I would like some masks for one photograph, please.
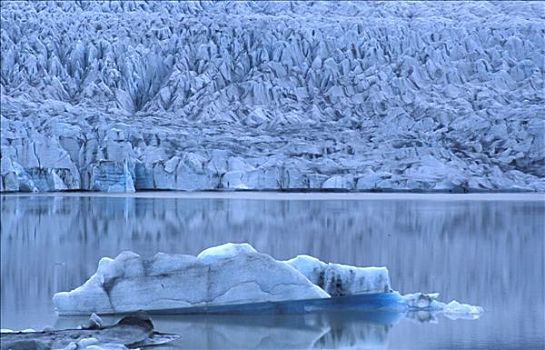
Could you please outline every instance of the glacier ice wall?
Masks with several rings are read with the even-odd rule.
[[[57,191],[68,190],[129,191],[151,189],[201,190],[206,189],[285,189],[477,191],[514,190],[545,191],[545,99],[544,95],[545,15],[542,2],[218,2],[75,2],[1,2],[1,191]]]

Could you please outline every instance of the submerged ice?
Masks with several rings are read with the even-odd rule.
[[[100,191],[240,189],[411,190],[468,191],[499,190],[545,190],[544,64],[544,14],[540,2],[182,2],[1,2],[1,146],[0,191],[40,191],[91,190]]]
[[[287,261],[278,261],[267,255],[258,252],[248,244],[227,244],[206,249],[197,256],[158,253],[152,259],[144,259],[133,252],[123,252],[114,259],[102,258],[95,274],[81,286],[69,292],[56,293],[53,299],[57,312],[62,315],[77,315],[94,313],[119,313],[143,310],[154,311],[174,309],[197,308],[195,312],[205,312],[207,307],[233,305],[245,305],[254,303],[325,299],[366,294],[378,294],[391,293],[394,311],[408,311],[441,312],[461,317],[477,315],[483,312],[481,308],[454,302],[447,304],[437,301],[437,295],[417,293],[403,296],[391,289],[388,271],[385,267],[357,267],[323,262],[315,258],[303,255]]]

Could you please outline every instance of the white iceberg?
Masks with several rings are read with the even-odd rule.
[[[454,300],[443,306],[442,312],[445,317],[455,320],[456,319],[475,319],[479,318],[482,313],[485,312],[483,308],[479,306],[475,306],[467,304],[460,303]]]
[[[145,259],[132,252],[123,252],[114,259],[105,257],[100,260],[96,273],[81,286],[69,292],[56,293],[53,300],[58,313],[62,315],[78,315],[94,313],[111,314],[143,310],[158,312],[188,310],[205,313],[209,308],[228,307],[224,311],[248,310],[248,304],[279,302],[291,303],[284,310],[304,310],[304,312],[322,309],[326,303],[330,307],[345,307],[349,304],[356,308],[359,303],[376,303],[376,310],[383,310],[390,305],[390,311],[398,312],[413,311],[441,311],[450,318],[474,318],[482,312],[481,308],[454,302],[447,304],[437,301],[438,294],[415,293],[403,296],[391,289],[388,271],[386,267],[359,267],[323,262],[311,256],[301,255],[287,261],[277,261],[268,255],[260,253],[247,243],[239,244],[230,243],[205,249],[198,256],[157,254],[152,259]],[[337,303],[340,297],[352,298],[344,304]],[[267,310],[280,311],[268,306]],[[306,303],[302,309],[300,302]],[[327,302],[332,297],[336,299]]]
[[[70,292],[57,293],[53,299],[57,311],[61,314],[117,313],[138,310],[150,310],[265,302],[326,298],[331,297],[326,292],[311,282],[303,275],[285,263],[277,261],[268,255],[259,253],[247,244],[227,244],[205,250],[197,257],[186,255],[171,255],[159,253],[150,259],[144,259],[132,252],[123,252],[114,259],[106,258],[101,259],[96,273],[81,286]]]

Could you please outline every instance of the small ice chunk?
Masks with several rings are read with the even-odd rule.
[[[92,313],[92,314],[89,319],[88,324],[86,328],[89,329],[99,329],[103,327],[103,322],[101,318],[95,313]]]
[[[124,350],[129,349],[125,345],[121,344],[113,343],[100,343],[97,339],[93,338],[86,338],[76,342],[78,343],[73,342],[69,343],[63,350],[120,350]]]
[[[70,342],[63,350],[74,350],[78,349],[78,345],[74,342]]]
[[[422,311],[439,312],[451,319],[456,319],[460,318],[469,319],[475,319],[479,318],[481,313],[484,311],[482,307],[465,304],[460,303],[454,300],[447,304],[437,300],[439,293],[432,293],[428,294],[422,293],[413,293],[411,294],[407,294],[402,296],[409,308],[409,311]]]
[[[411,310],[438,310],[444,308],[444,303],[437,301],[438,296],[439,298],[439,293],[413,293],[407,294],[402,296]]]
[[[448,318],[453,319],[475,319],[479,318],[484,311],[483,307],[459,303],[458,301],[454,300],[449,303],[445,305],[443,309],[443,314]]]
[[[96,338],[90,337],[88,338],[84,338],[77,342],[78,348],[84,348],[89,347],[89,346],[98,344],[99,342]]]

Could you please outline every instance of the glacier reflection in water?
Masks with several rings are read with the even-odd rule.
[[[126,248],[148,257],[159,251],[174,253],[195,254],[208,247],[228,242],[249,242],[257,249],[282,260],[301,254],[311,254],[322,260],[357,265],[383,265],[389,268],[393,287],[402,292],[425,291],[442,293],[441,300],[454,299],[483,306],[486,311],[479,321],[451,320],[440,317],[436,324],[394,320],[383,324],[362,319],[358,314],[308,315],[293,318],[267,317],[189,316],[158,319],[159,331],[182,333],[191,348],[260,347],[265,348],[330,347],[443,348],[539,348],[544,343],[544,233],[545,203],[542,197],[531,197],[527,200],[466,200],[464,196],[446,200],[391,199],[377,200],[268,200],[216,198],[149,198],[58,195],[54,196],[2,196],[1,257],[1,322],[3,328],[39,328],[78,321],[56,318],[50,299],[55,292],[74,288],[82,283],[94,272],[101,256],[114,256]]]

